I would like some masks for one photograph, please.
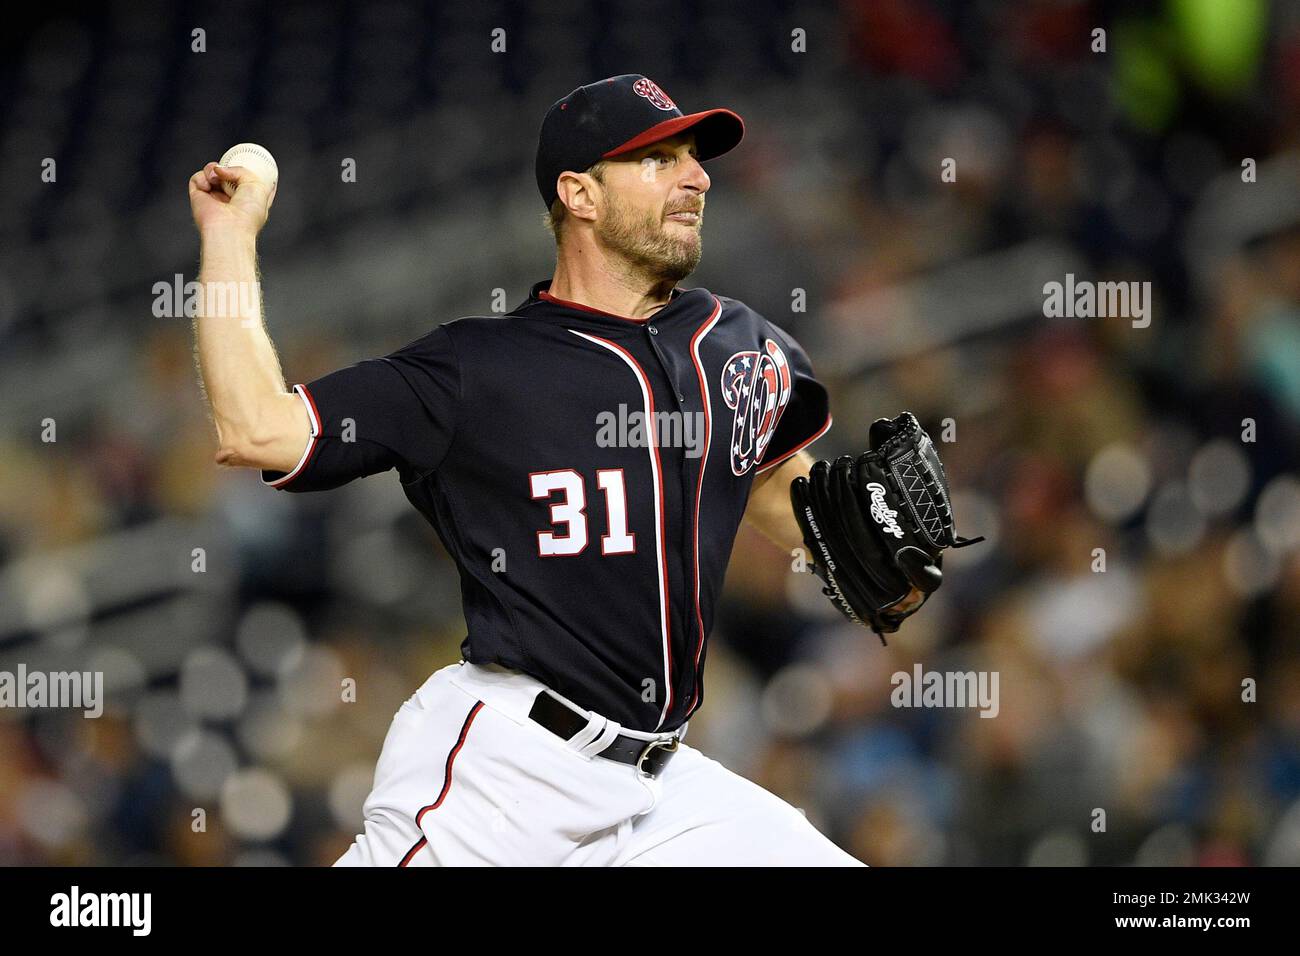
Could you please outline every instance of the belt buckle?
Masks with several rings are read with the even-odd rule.
[[[674,736],[666,740],[658,739],[649,741],[639,756],[636,763],[636,770],[644,776],[653,777],[651,773],[643,768],[643,763],[654,749],[661,748],[671,753],[677,751],[680,741],[679,736]]]

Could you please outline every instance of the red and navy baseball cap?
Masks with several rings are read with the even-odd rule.
[[[745,124],[735,112],[719,108],[685,115],[658,85],[641,74],[627,74],[607,78],[575,89],[550,107],[541,126],[536,163],[537,184],[548,209],[557,198],[556,179],[564,171],[581,172],[603,159],[629,152],[690,129],[695,133],[698,159],[702,162],[728,152],[742,140]]]

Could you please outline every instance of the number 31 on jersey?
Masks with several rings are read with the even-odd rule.
[[[536,472],[529,475],[531,495],[533,499],[548,499],[558,493],[560,499],[549,502],[552,526],[564,525],[561,534],[554,531],[538,531],[537,536],[539,554],[543,557],[578,555],[585,550],[589,542],[585,481],[582,475],[572,469]],[[596,473],[596,486],[604,492],[609,528],[601,537],[601,555],[634,553],[636,535],[628,530],[626,494],[623,468],[599,469]]]

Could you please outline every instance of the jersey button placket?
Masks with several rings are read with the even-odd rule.
[[[652,340],[650,344],[661,366],[672,387],[672,393],[676,398],[680,407],[685,401],[685,394],[676,388],[678,383],[674,380],[669,366],[659,348],[658,344]],[[647,325],[646,328],[649,335],[656,338],[659,334],[659,329],[654,325]]]
[[[676,398],[679,410],[683,412],[686,398],[669,362],[660,347],[660,331],[656,325],[646,324],[648,342],[667,383],[670,395]],[[696,679],[693,669],[693,652],[690,639],[692,632],[688,614],[671,630],[684,636],[685,640],[680,649],[685,658],[680,667],[688,667],[691,671],[692,690]],[[692,522],[687,514],[683,522],[683,582],[692,580],[693,565],[692,538]],[[693,503],[695,475],[687,462],[681,473],[683,501]],[[676,700],[677,681],[682,672],[676,666],[668,678],[674,684],[674,697]]]

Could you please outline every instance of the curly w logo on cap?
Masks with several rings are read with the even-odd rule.
[[[676,104],[659,86],[648,78],[642,77],[633,84],[633,91],[651,102],[651,104],[662,110],[669,111],[676,109]]]

